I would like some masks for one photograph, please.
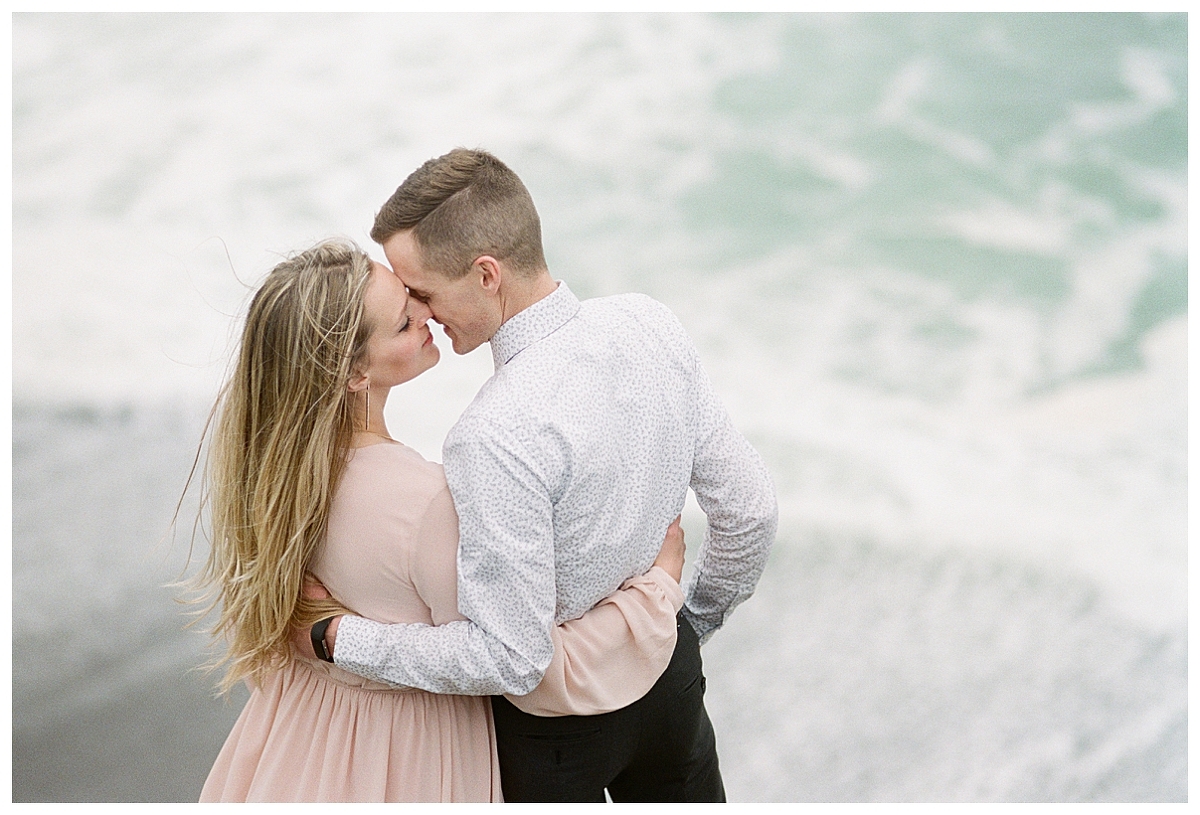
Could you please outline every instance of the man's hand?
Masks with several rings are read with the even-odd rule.
[[[293,648],[299,656],[309,659],[320,659],[314,650],[310,635],[311,627],[293,629],[291,640]],[[317,578],[310,573],[306,573],[302,594],[304,598],[312,600],[320,600],[331,599],[331,594]],[[336,629],[340,621],[340,616],[333,619],[326,630],[325,641],[330,654],[333,654]]]
[[[660,567],[673,577],[677,583],[681,580],[682,571],[686,547],[684,537],[684,533],[680,524],[681,516],[677,517],[668,527],[660,552],[653,565]]]

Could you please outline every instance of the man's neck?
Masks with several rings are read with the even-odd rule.
[[[514,284],[511,289],[505,292],[501,297],[502,313],[502,324],[517,314],[525,310],[554,292],[557,288],[558,284],[547,270],[542,270],[533,277],[529,278],[513,277],[509,282]]]

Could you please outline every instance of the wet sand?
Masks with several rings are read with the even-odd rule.
[[[128,687],[122,695],[87,710],[68,721],[42,731],[13,731],[13,802],[196,802],[208,771],[248,694],[240,688],[226,701],[212,699],[209,682],[193,674],[174,672],[147,678],[144,683]]]
[[[214,758],[247,696],[241,689],[226,702],[212,698],[213,680],[194,669],[205,660],[205,636],[184,627],[188,620],[169,583],[178,577],[187,557],[187,537],[164,538],[199,439],[199,417],[172,410],[137,412],[119,408],[62,408],[50,411],[14,404],[13,435],[13,720],[12,781],[14,802],[195,801]]]

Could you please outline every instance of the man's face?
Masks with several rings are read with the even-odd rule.
[[[397,277],[407,286],[411,296],[428,305],[435,321],[442,325],[447,336],[451,339],[456,354],[466,354],[488,341],[499,327],[501,322],[498,305],[481,284],[480,277],[474,270],[454,281],[441,272],[429,269],[422,264],[420,250],[411,230],[405,230],[394,235],[383,243],[384,253]]]

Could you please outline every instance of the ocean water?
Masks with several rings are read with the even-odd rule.
[[[666,302],[684,322],[731,414],[771,467],[782,509],[779,538],[759,590],[704,649],[712,714],[731,801],[1178,801],[1187,799],[1187,22],[1186,15],[711,15],[71,16],[13,16],[13,800],[193,800],[240,703],[209,700],[202,645],[166,586],[189,562],[188,524],[168,530],[248,292],[280,256],[332,234],[348,235],[381,256],[366,236],[375,210],[413,168],[457,145],[489,148],[522,175],[540,209],[550,269],[583,297],[639,290]],[[392,432],[436,460],[443,435],[491,370],[486,351],[456,358],[442,337],[443,362],[394,394],[387,410]],[[698,545],[704,519],[693,505],[684,516],[689,542]]]

